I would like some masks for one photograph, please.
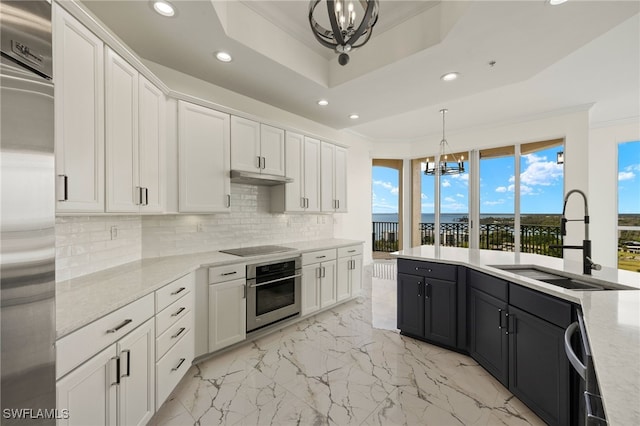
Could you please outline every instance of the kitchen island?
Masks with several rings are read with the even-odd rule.
[[[579,276],[582,269],[581,264],[541,255],[484,250],[444,247],[437,250],[432,246],[421,246],[393,253],[398,258],[459,265],[580,305],[584,318],[608,422],[612,425],[640,424],[640,274],[611,268],[604,268],[600,271],[594,271],[593,278],[628,286],[638,290],[581,291],[562,288],[496,268],[495,265],[536,265]]]

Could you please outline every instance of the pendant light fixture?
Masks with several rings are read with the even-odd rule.
[[[432,162],[428,157],[426,160],[426,167],[424,171],[424,175],[451,175],[460,174],[465,172],[464,165],[464,157],[460,156],[458,159],[454,154],[450,154],[453,161],[449,161],[445,149],[448,145],[445,135],[445,116],[448,111],[447,109],[441,109],[443,134],[440,144],[440,152],[439,163],[437,166],[434,158]]]
[[[314,12],[321,0],[311,0],[309,4],[309,22],[313,33],[318,42],[324,46],[332,49],[339,53],[338,62],[344,66],[349,62],[349,52],[354,48],[360,47],[367,43],[371,36],[373,27],[378,20],[379,0],[326,0],[330,29],[323,28],[315,19]]]

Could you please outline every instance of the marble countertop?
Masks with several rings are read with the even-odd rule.
[[[607,418],[609,425],[621,425],[640,424],[640,274],[611,268],[604,268],[600,271],[593,271],[593,278],[625,285],[639,290],[580,291],[565,289],[514,274],[491,266],[492,265],[537,265],[580,276],[583,265],[541,255],[483,250],[472,250],[461,248],[441,247],[437,252],[433,246],[422,246],[393,253],[397,257],[410,259],[423,260],[463,265],[581,305]]]
[[[315,250],[341,247],[363,243],[362,241],[339,239],[318,240],[294,242],[281,244],[296,250],[291,252],[260,256],[242,257],[221,253],[216,251],[147,259],[129,263],[73,279],[56,283],[56,335],[58,339],[126,305],[203,266],[219,266],[227,264],[254,262],[280,258]]]

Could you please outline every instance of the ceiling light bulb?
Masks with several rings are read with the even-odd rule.
[[[219,61],[227,63],[231,61],[232,60],[232,56],[228,53],[223,51],[220,51],[216,53],[216,57]]]
[[[162,16],[171,17],[175,15],[175,10],[173,6],[169,3],[165,1],[156,1],[153,3],[153,7],[156,12]]]
[[[357,114],[352,114],[348,117],[353,120],[360,118],[359,117],[359,115]]]
[[[549,4],[553,6],[559,5],[564,3],[568,0],[549,0]]]
[[[447,73],[441,76],[441,80],[446,81],[452,81],[457,79],[459,75],[459,73],[457,72],[449,72],[451,73]]]
[[[326,106],[330,103],[325,99],[321,99],[317,101],[317,104],[321,106]]]

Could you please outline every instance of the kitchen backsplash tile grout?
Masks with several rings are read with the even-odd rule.
[[[278,214],[270,212],[270,188],[250,185],[232,184],[230,213],[190,215],[176,214],[145,216],[134,215],[112,216],[61,216],[56,219],[56,281],[60,282],[140,259],[266,244],[282,244],[295,241],[320,239],[333,237],[333,219],[332,215],[312,214]],[[111,226],[117,227],[116,239],[111,238]]]

